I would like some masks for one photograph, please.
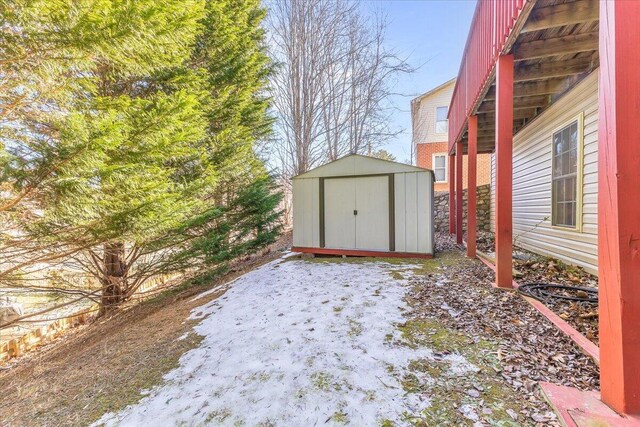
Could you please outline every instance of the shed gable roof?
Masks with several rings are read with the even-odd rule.
[[[428,171],[425,169],[401,163],[357,154],[351,154],[321,166],[315,168],[305,173],[295,176],[294,179],[301,178],[310,178],[336,176],[347,176],[394,173]]]

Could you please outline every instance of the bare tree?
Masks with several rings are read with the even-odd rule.
[[[397,132],[388,126],[391,109],[387,102],[398,74],[414,71],[407,62],[385,47],[386,18],[380,14],[365,14],[356,2],[345,0],[275,0],[272,5],[268,22],[273,57],[279,62],[279,69],[272,79],[271,85],[278,132],[273,141],[274,149],[283,177],[287,178],[304,172],[317,165],[349,153],[371,153]]]

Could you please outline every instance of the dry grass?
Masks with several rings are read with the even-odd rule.
[[[0,375],[0,426],[84,426],[96,420],[106,412],[117,410],[140,399],[140,391],[160,383],[163,375],[176,366],[181,355],[198,344],[201,338],[191,331],[195,321],[185,321],[192,309],[224,294],[224,289],[191,302],[194,295],[228,281],[281,255],[275,251],[262,257],[250,259],[230,273],[207,285],[169,292],[105,319],[100,320],[43,349]],[[277,248],[287,244],[288,236],[284,236]],[[178,339],[187,333],[187,338]]]

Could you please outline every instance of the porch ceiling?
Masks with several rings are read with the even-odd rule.
[[[514,55],[515,64],[514,75],[514,135],[599,65],[598,51],[599,9],[597,0],[538,0],[531,10],[520,30],[509,52]],[[475,111],[478,116],[478,152],[492,152],[495,146],[495,78],[487,85]],[[462,138],[464,150],[466,152],[468,134],[466,131]]]

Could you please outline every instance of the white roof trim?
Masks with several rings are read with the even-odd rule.
[[[350,154],[336,160],[317,167],[306,172],[293,177],[292,179],[331,176],[346,176],[363,174],[417,172],[431,171],[430,170],[406,164],[373,157],[356,154]],[[341,163],[347,163],[350,159],[358,162],[351,165],[344,165],[345,172],[336,173],[335,170],[339,169]],[[367,162],[371,167],[370,171],[367,171]],[[326,175],[322,174],[324,169]]]

